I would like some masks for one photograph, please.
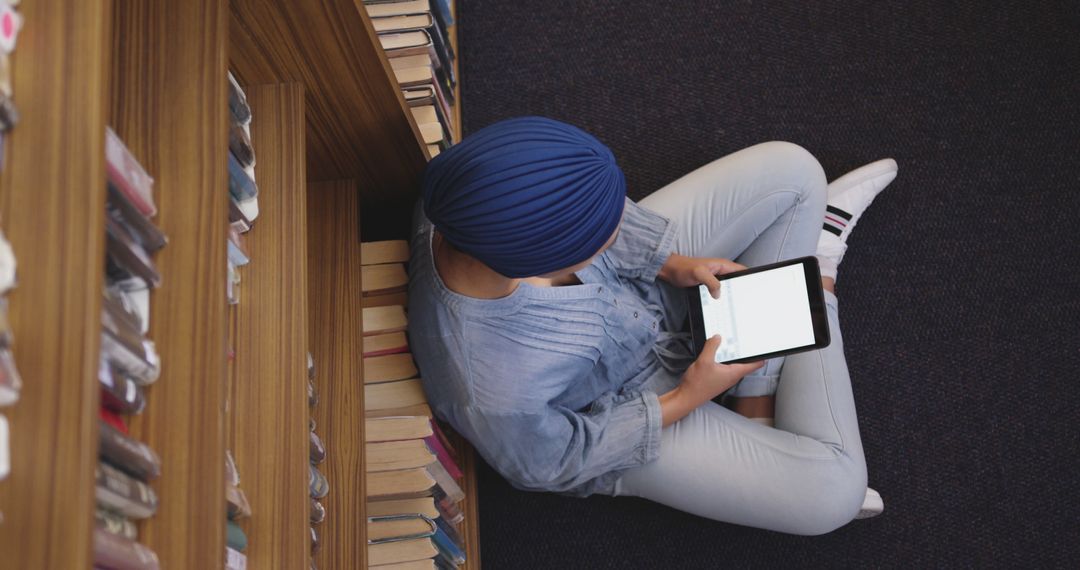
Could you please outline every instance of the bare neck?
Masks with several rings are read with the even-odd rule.
[[[496,299],[508,296],[514,292],[522,280],[503,276],[476,259],[452,246],[436,230],[433,237],[432,247],[434,256],[435,268],[445,285],[454,292],[465,296],[482,299]]]

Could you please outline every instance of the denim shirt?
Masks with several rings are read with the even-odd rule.
[[[672,251],[674,223],[627,200],[619,235],[613,245],[577,275],[581,285],[538,287],[523,283],[510,295],[497,299],[475,299],[448,290],[435,269],[431,245],[433,227],[418,207],[414,220],[411,248],[409,295],[409,339],[432,411],[469,440],[488,463],[519,489],[560,492],[582,496],[594,493],[611,494],[620,471],[656,460],[659,454],[662,419],[656,386],[673,387],[690,360],[688,342],[673,333],[683,325],[686,311],[681,292],[657,280],[657,273]]]

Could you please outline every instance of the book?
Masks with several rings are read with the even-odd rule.
[[[319,499],[324,498],[329,492],[330,488],[325,476],[322,475],[314,465],[309,465],[309,493],[312,498]]]
[[[11,405],[18,401],[22,384],[21,377],[15,365],[14,357],[7,346],[0,348],[0,407]]]
[[[231,152],[228,157],[229,189],[230,194],[238,203],[238,207],[243,208],[245,201],[257,197],[258,193],[258,189],[254,180]],[[244,213],[249,219],[253,219],[249,212]]]
[[[230,226],[228,233],[228,257],[230,262],[234,265],[238,267],[248,264],[250,260],[250,256],[244,244],[241,232],[235,226]]]
[[[144,481],[148,481],[159,476],[161,471],[161,461],[157,454],[146,444],[131,438],[105,422],[99,422],[99,453],[100,457],[114,467],[118,468],[131,476]]]
[[[312,498],[309,516],[309,520],[310,524],[315,525],[322,523],[325,519],[326,515],[326,510],[322,503],[317,500]]]
[[[227,547],[242,553],[246,550],[248,539],[242,528],[236,522],[229,520],[226,524],[226,539]]]
[[[388,58],[426,54],[432,62],[437,64],[440,60],[428,30],[412,30],[407,32],[379,34],[379,40]]]
[[[429,449],[438,457],[439,461],[453,479],[462,479],[463,473],[455,461],[450,451],[439,436],[441,432],[435,431],[439,428],[436,427],[429,436],[424,437],[424,441]],[[436,425],[432,419],[431,424]]]
[[[407,307],[408,301],[407,291],[403,290],[395,293],[384,293],[361,297],[361,303],[362,307],[370,307],[393,306],[398,305]]]
[[[381,543],[368,545],[368,566],[376,566],[395,563],[415,561],[434,558],[440,553],[429,538],[421,538],[417,539]]]
[[[440,154],[441,150],[438,145],[427,145],[428,152],[431,158],[434,158]]]
[[[413,13],[371,18],[372,24],[377,33],[397,32],[411,30],[429,28],[435,24],[434,18],[430,12],[425,13]]]
[[[137,526],[129,519],[116,513],[100,508],[96,508],[94,517],[95,519],[95,527],[131,540],[137,540]]]
[[[110,181],[107,185],[107,215],[114,218],[119,223],[123,224],[129,232],[148,253],[153,253],[166,245],[167,241],[166,235],[144,215],[130,199]]]
[[[110,410],[102,406],[99,410],[99,416],[100,420],[115,428],[125,435],[129,433],[128,429],[121,416]]]
[[[362,291],[363,296],[404,291],[409,280],[403,264],[393,264],[371,265],[361,266]]]
[[[412,498],[371,501],[367,502],[365,511],[369,517],[405,514],[418,514],[432,519],[436,519],[441,516],[432,497]]]
[[[444,141],[448,141],[452,138],[450,125],[448,119],[442,118],[436,109],[435,105],[413,107],[410,109],[426,144],[437,144]]]
[[[395,515],[368,517],[367,524],[367,539],[369,543],[375,543],[415,538],[422,538],[434,535],[438,530],[438,526],[431,519],[419,514],[400,514]]]
[[[407,326],[407,320],[404,306],[398,305],[394,306],[362,308],[362,324],[364,336],[401,331],[405,330]]]
[[[226,550],[227,554],[226,559],[226,570],[246,570],[247,566],[246,567],[247,562],[246,555],[227,546]]]
[[[321,440],[314,431],[310,431],[310,440],[309,461],[314,465],[320,464],[325,460],[327,452]]]
[[[432,494],[436,482],[425,467],[392,471],[368,473],[366,479],[366,496],[368,500],[418,497]]]
[[[101,354],[114,367],[136,383],[142,385],[147,385],[156,381],[160,374],[160,360],[150,340],[143,340],[144,349],[141,353],[137,353],[122,343],[111,331],[101,330]]]
[[[96,471],[96,484],[95,495],[99,505],[134,519],[143,519],[152,516],[158,507],[158,499],[155,493],[147,484],[132,477],[104,462],[99,462]]]
[[[422,439],[367,443],[365,447],[365,468],[368,473],[425,467],[432,462],[437,460],[437,456],[431,451]]]
[[[418,371],[410,352],[363,358],[363,380],[365,384],[373,384],[407,379],[417,377]]]
[[[226,483],[226,514],[228,519],[233,520],[244,518],[252,516],[252,510],[246,496],[238,486]]]
[[[318,553],[321,547],[321,542],[319,534],[315,527],[309,527],[310,531],[310,542],[311,546],[310,553],[313,556]]]
[[[461,502],[465,497],[464,492],[454,479],[449,474],[449,473],[440,461],[436,458],[425,467],[438,486],[446,495],[450,500],[456,503]]]
[[[229,150],[239,163],[243,167],[247,168],[255,165],[255,156],[247,126],[236,123],[232,123],[229,132]]]
[[[374,265],[392,263],[404,263],[409,261],[409,251],[408,242],[404,240],[385,240],[387,241],[365,242],[361,243],[361,265]]]
[[[95,565],[116,570],[160,570],[159,561],[155,553],[148,547],[128,538],[112,533],[100,528],[95,528],[93,534],[93,552]]]
[[[5,479],[10,472],[11,467],[10,460],[10,430],[7,418],[2,414],[0,414],[0,480]]]
[[[378,419],[387,417],[408,416],[432,416],[431,408],[425,403],[393,408],[386,408],[374,410],[365,410],[365,418],[370,419]]]
[[[124,144],[120,138],[111,128],[106,127],[105,156],[107,181],[115,186],[144,215],[150,218],[155,217],[157,210],[153,198],[153,180]]]
[[[369,565],[370,568],[374,570],[436,570],[436,567],[434,559],[425,559],[423,560],[411,561],[373,566]]]
[[[229,90],[229,95],[228,100],[233,122],[241,124],[249,124],[251,117],[251,111],[246,99],[245,94],[231,71],[227,75]]]
[[[465,553],[462,548],[452,540],[442,528],[438,527],[431,539],[438,550],[442,558],[456,566],[464,564],[466,560]]]
[[[396,417],[374,418],[366,418],[364,434],[366,443],[385,442],[425,438],[433,434],[429,418],[425,416],[400,416]]]
[[[147,252],[137,241],[127,228],[111,217],[106,217],[106,252],[107,256],[106,275],[113,282],[118,284],[125,289],[130,289],[147,287],[154,288],[160,286],[161,278],[159,271]],[[133,284],[127,284],[128,281],[137,281]]]
[[[422,404],[427,404],[420,379],[410,379],[378,384],[365,385],[364,390],[365,399],[364,403],[365,411],[400,408]]]
[[[406,336],[403,332],[392,332],[394,333],[379,334],[362,337],[362,355],[364,358],[396,354],[407,352],[409,348]]]
[[[431,5],[429,0],[364,0],[365,8],[370,18],[381,18],[401,15],[431,12]]]
[[[251,229],[252,223],[252,219],[248,218],[240,208],[238,202],[230,196],[229,209],[229,217],[228,219],[231,226],[241,233],[245,233]]]

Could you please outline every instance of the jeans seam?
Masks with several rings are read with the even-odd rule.
[[[757,206],[765,200],[776,194],[783,193],[792,193],[799,194],[799,187],[781,187],[760,197],[755,201],[745,207],[729,221],[728,226],[733,225],[737,222],[752,209]],[[790,229],[794,219],[794,214],[789,222],[781,243],[781,249],[786,242]],[[801,200],[796,200],[796,202],[790,209],[801,203]]]

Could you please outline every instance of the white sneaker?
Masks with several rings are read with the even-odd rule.
[[[827,208],[822,231],[820,235],[816,253],[823,277],[836,278],[836,272],[847,247],[846,241],[860,217],[877,195],[896,177],[898,168],[896,161],[890,158],[876,161],[845,174],[828,185],[827,192]]]
[[[883,499],[877,491],[871,488],[867,487],[866,492],[862,506],[859,512],[854,519],[862,519],[871,518],[881,514],[884,509]]]

